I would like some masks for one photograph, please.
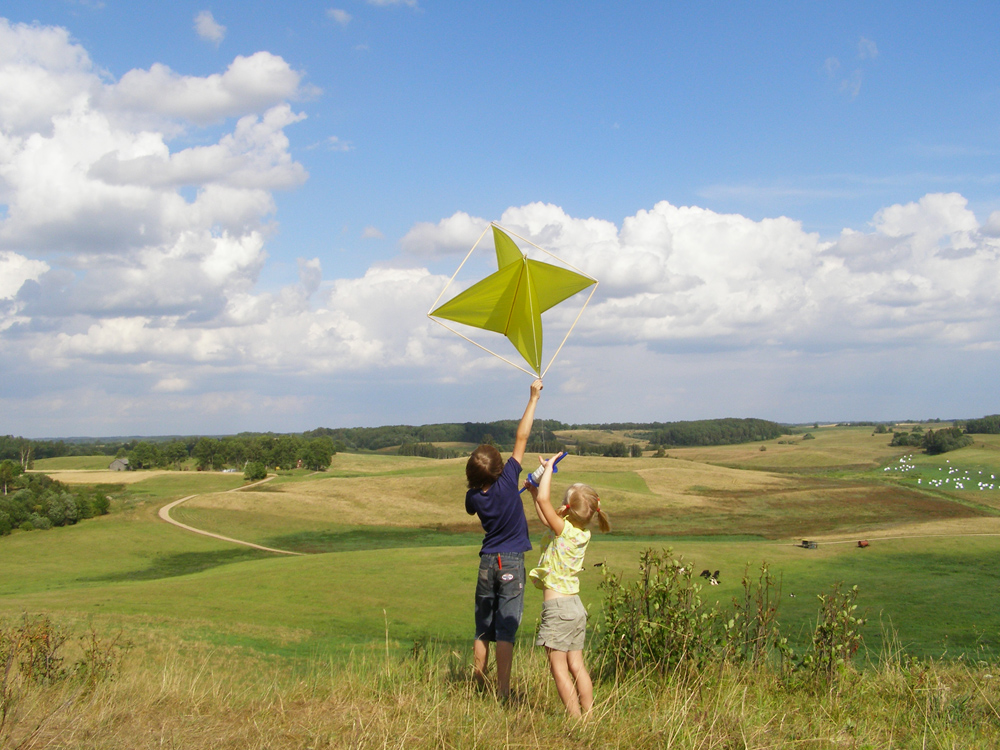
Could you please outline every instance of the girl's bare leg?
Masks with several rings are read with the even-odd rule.
[[[581,708],[584,715],[589,714],[593,706],[593,683],[583,661],[582,651],[569,651],[567,655],[568,668],[575,682],[575,688],[579,698]]]
[[[581,708],[580,699],[569,668],[567,652],[557,651],[547,647],[546,648],[550,664],[550,669],[556,685],[558,693],[563,702],[567,712],[572,716],[581,717]]]

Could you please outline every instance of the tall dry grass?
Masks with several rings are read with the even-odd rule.
[[[594,713],[587,722],[566,720],[540,650],[521,647],[516,652],[513,699],[505,704],[476,689],[470,679],[467,655],[431,644],[401,655],[382,643],[355,653],[345,661],[318,660],[295,662],[241,651],[152,642],[128,653],[116,677],[85,688],[74,679],[25,687],[0,738],[0,747],[129,750],[140,748],[199,748],[253,750],[295,748],[675,748],[709,750],[742,748],[992,748],[1000,746],[1000,691],[991,664],[914,662],[892,648],[867,667],[832,684],[768,668],[749,670],[722,664],[699,671],[674,672],[662,678],[640,674],[597,681]]]

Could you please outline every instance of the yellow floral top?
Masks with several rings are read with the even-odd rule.
[[[529,576],[537,588],[543,589],[548,588],[567,595],[578,594],[580,587],[577,575],[582,569],[586,549],[591,537],[591,531],[577,528],[567,520],[564,524],[562,532],[557,538],[549,528],[544,533],[541,542],[541,554],[538,566],[529,572]]]

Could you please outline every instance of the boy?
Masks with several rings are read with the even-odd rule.
[[[485,684],[487,674],[490,642],[496,642],[497,693],[502,698],[509,698],[511,668],[515,636],[523,614],[523,598],[525,578],[524,553],[532,549],[528,534],[527,522],[519,494],[521,464],[533,424],[535,408],[543,386],[541,379],[536,379],[531,385],[529,401],[517,428],[514,447],[510,457],[505,464],[496,448],[489,445],[481,445],[471,454],[466,467],[467,482],[466,509],[470,515],[478,514],[485,533],[480,555],[480,563],[475,599],[474,677],[481,686]]]

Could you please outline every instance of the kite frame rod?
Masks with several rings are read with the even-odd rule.
[[[456,277],[477,247],[486,233],[492,227],[492,222],[483,231],[475,243],[467,254],[446,285],[442,290],[435,301],[428,310],[427,316],[432,318],[430,313],[434,310],[441,298],[450,286]]]
[[[543,378],[553,363],[569,337],[597,289],[599,283],[596,279],[591,292],[559,346],[542,372],[539,378]]]
[[[492,222],[493,225],[531,245],[540,251],[562,263],[581,275],[591,279],[598,284],[598,280],[589,274],[576,267],[570,263],[551,252],[545,249],[528,239],[512,231],[501,226],[495,222]]]
[[[540,377],[539,373],[527,369],[482,345],[436,318],[432,316],[428,315],[429,318],[443,327],[484,351],[529,375],[533,377]]]

